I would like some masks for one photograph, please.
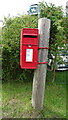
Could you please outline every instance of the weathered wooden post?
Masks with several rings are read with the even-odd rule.
[[[44,64],[39,64],[37,69],[36,69],[34,73],[33,84],[32,99],[32,105],[33,107],[41,110],[42,108],[43,110],[43,106],[44,94],[45,84],[46,74],[47,68],[47,64],[44,63],[47,62],[48,53],[48,49],[45,49],[45,47],[48,48],[49,44],[49,38],[50,24],[50,20],[46,18],[40,18],[38,22],[39,36],[39,48],[43,47],[41,48],[43,49],[39,49],[39,53],[38,60],[39,63],[43,63]]]

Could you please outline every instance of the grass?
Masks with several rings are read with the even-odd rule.
[[[62,72],[57,72],[56,76],[55,84],[53,85],[52,86],[51,81],[52,75],[50,71],[48,71],[47,76],[47,80],[45,89],[44,102],[44,107],[42,111],[36,110],[33,109],[31,105],[32,89],[32,82],[28,83],[13,83],[15,82],[9,83],[4,83],[2,86],[2,111],[3,115],[2,113],[3,118],[64,118],[68,117],[66,115],[66,87],[65,80],[66,82],[65,78],[66,79],[65,75],[67,72],[68,71]],[[60,79],[60,81],[63,81],[61,82],[56,82],[56,81]],[[63,77],[64,75],[64,79]]]
[[[50,118],[52,117],[55,118],[59,118],[57,117],[64,118],[66,115],[66,93],[65,88],[61,85],[56,85],[56,83],[53,87],[52,85],[47,86],[45,93],[45,95],[44,104],[46,109],[45,110],[44,117],[46,117],[46,116]],[[47,113],[46,111],[47,108]]]

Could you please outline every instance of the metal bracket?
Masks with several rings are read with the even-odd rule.
[[[37,47],[40,49],[50,49],[47,47]]]
[[[47,64],[49,62],[38,62],[38,64]]]

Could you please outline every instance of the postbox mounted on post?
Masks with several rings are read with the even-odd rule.
[[[21,36],[20,47],[20,65],[22,69],[36,69],[37,68],[38,60],[38,29],[28,28],[23,28],[21,32]]]

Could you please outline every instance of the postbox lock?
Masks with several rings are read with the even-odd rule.
[[[31,45],[28,45],[28,47],[31,47]]]

